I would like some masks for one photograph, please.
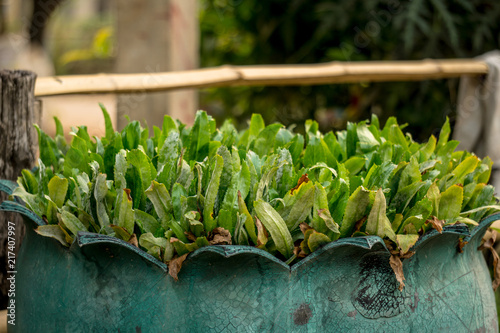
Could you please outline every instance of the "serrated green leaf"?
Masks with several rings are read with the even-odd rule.
[[[487,155],[481,162],[482,165],[486,165],[487,167],[487,169],[483,172],[479,174],[476,181],[478,182],[476,183],[488,183],[489,179],[490,179],[493,163],[493,162]]]
[[[374,149],[374,147],[378,146],[381,144],[379,142],[368,128],[366,124],[364,123],[360,123],[357,127],[357,134],[360,146],[360,149],[364,152],[370,151]]]
[[[448,117],[447,117],[445,122],[440,132],[439,139],[436,148],[437,152],[438,151],[448,143],[448,139],[451,132],[451,129]]]
[[[415,204],[405,215],[405,221],[400,228],[396,229],[398,233],[404,230],[404,229],[408,224],[412,224],[418,232],[429,217],[430,217],[433,211],[434,205],[433,201],[428,197],[426,197]]]
[[[311,222],[311,227],[317,231],[321,233],[327,234],[339,233],[338,225],[333,219],[328,208],[328,203],[327,194],[324,187],[320,184],[318,182],[315,186],[314,200],[313,209],[313,218]]]
[[[21,175],[20,179],[22,179],[22,184],[19,185],[21,185],[25,188],[27,192],[33,194],[37,194],[38,190],[38,182],[36,178],[33,173],[30,170],[24,169],[21,171]]]
[[[475,156],[469,156],[469,157],[465,159],[450,172],[454,175],[453,176],[447,183],[447,185],[457,184],[458,183],[463,184],[464,181],[466,176],[474,171],[479,162],[479,159]]]
[[[473,207],[479,207],[487,205],[490,205],[492,202],[495,189],[491,185],[487,185],[483,187],[482,187],[480,191],[475,197],[474,203]],[[473,213],[470,217],[472,219],[478,221],[483,217],[486,212],[485,210],[484,210]]]
[[[56,175],[50,180],[48,184],[49,196],[56,205],[60,208],[62,207],[65,201],[66,196],[68,188],[68,179],[64,178],[60,178],[60,177]]]
[[[401,214],[395,214],[393,221],[391,224],[392,229],[396,231],[398,231],[401,227],[403,220],[403,215]]]
[[[115,158],[114,171],[114,175],[115,187],[118,191],[118,189],[122,190],[126,188],[127,184],[126,183],[125,175],[128,167],[126,157],[126,151],[122,149],[116,154]]]
[[[367,215],[367,211],[370,206],[370,192],[361,186],[359,186],[351,195],[348,199],[342,223],[340,229],[340,237],[348,237],[353,233],[355,224],[365,216]]]
[[[409,252],[412,246],[415,245],[419,238],[419,234],[406,234],[408,235],[398,234],[400,235],[396,235],[396,242],[397,244],[401,254],[403,255]]]
[[[365,188],[370,189],[384,188],[386,187],[391,175],[397,166],[389,160],[383,162],[380,166],[374,165],[369,171],[373,170],[370,175],[370,171],[366,176],[363,185]]]
[[[203,214],[203,221],[206,231],[209,232],[213,230],[216,226],[216,222],[214,216],[214,207],[216,198],[219,188],[220,180],[224,164],[224,160],[220,155],[216,155],[215,160],[215,164],[205,196],[205,204]]]
[[[107,206],[105,199],[106,194],[108,193],[108,189],[106,181],[106,174],[99,174],[96,179],[94,190],[94,197],[96,201],[96,214],[101,228],[105,228],[110,224]]]
[[[152,247],[157,246],[163,249],[167,247],[169,243],[167,239],[162,237],[154,237],[152,233],[148,232],[143,234],[139,237],[139,245],[149,251]]]
[[[310,251],[312,252],[316,251],[319,247],[323,246],[332,241],[331,240],[327,235],[315,231],[311,233],[311,234],[308,238],[307,243]]]
[[[57,205],[53,202],[49,196],[45,196],[47,200],[46,206],[47,206],[46,212],[45,214],[49,225],[50,224],[56,224],[58,223],[57,212],[58,214],[58,209]]]
[[[285,223],[289,230],[293,230],[308,217],[310,213],[314,203],[314,198],[315,188],[311,181],[302,185],[292,194],[288,198],[292,199],[287,200],[288,193],[285,197],[286,208],[291,208],[287,209],[284,218]]]
[[[166,219],[173,211],[172,199],[164,184],[159,183],[155,181],[152,181],[150,186],[145,192],[146,195],[152,203],[158,216],[161,220]]]
[[[279,148],[283,148],[290,145],[288,144],[293,140],[294,136],[290,131],[284,128],[280,128],[278,132],[275,137],[274,145],[275,151]]]
[[[260,156],[268,155],[272,153],[274,149],[275,138],[278,132],[284,125],[276,123],[269,125],[262,130],[251,144],[249,149],[251,149]]]
[[[160,223],[152,216],[151,215],[137,209],[135,209],[134,212],[134,218],[135,222],[139,227],[143,233],[150,233],[155,234],[157,230],[161,227]]]
[[[398,213],[404,213],[410,202],[424,184],[424,182],[416,182],[404,187],[398,191],[391,201],[389,208],[394,209]]]
[[[427,143],[424,144],[420,149],[420,158],[419,162],[421,162],[421,163],[430,159],[436,148],[436,138],[432,134]]]
[[[57,147],[55,142],[35,124],[34,126],[38,134],[38,142],[39,146],[40,158],[45,165],[57,165],[57,162],[60,157]]]
[[[129,194],[130,190],[124,189],[118,194],[117,198],[116,203],[114,224],[119,227],[123,228],[131,235],[134,231],[134,221],[135,221],[133,208],[132,207],[132,200]]]
[[[67,233],[64,232],[59,225],[55,224],[56,225],[46,225],[38,226],[35,230],[36,233],[42,236],[53,238],[60,242],[63,246],[68,247],[72,244],[72,238],[69,242],[67,238]]]
[[[210,126],[208,116],[205,111],[197,111],[195,118],[194,124],[191,130],[189,137],[189,144],[186,155],[186,160],[193,160],[201,162],[206,157],[209,155],[209,145],[211,134],[210,130]]]
[[[389,126],[387,139],[393,143],[399,145],[404,149],[402,150],[407,150],[408,148],[408,143],[401,129],[398,125],[394,124],[394,125]]]
[[[254,207],[258,218],[260,219],[262,223],[269,232],[273,240],[277,250],[287,259],[291,257],[293,253],[293,241],[290,233],[285,222],[282,218],[274,208],[266,202],[262,200],[259,200],[254,203]]]
[[[114,137],[114,130],[110,116],[105,107],[102,103],[99,103],[99,105],[102,111],[105,122],[105,136],[108,141],[112,141]]]
[[[440,163],[436,165],[436,169],[440,172],[439,176],[442,178],[444,177],[450,167],[450,164],[451,156],[454,150],[455,150],[459,143],[458,141],[452,140],[453,141],[449,141],[439,148],[436,159],[440,162]]]
[[[434,182],[430,187],[425,197],[429,199],[431,201],[433,209],[431,215],[436,216],[438,216],[439,212],[439,208],[440,204],[441,194],[438,187]]]
[[[131,239],[132,235],[124,228],[116,225],[110,225],[109,227],[113,230],[115,234],[114,236],[118,238],[127,242]]]
[[[405,167],[401,174],[401,176],[398,187],[398,192],[402,190],[405,187],[421,180],[421,174],[419,169],[419,165],[417,160],[413,155],[410,159],[410,163]]]
[[[463,196],[463,188],[457,185],[453,185],[441,194],[441,198],[440,198],[438,215],[437,217],[441,220],[445,220],[458,217],[460,213],[462,204]]]
[[[363,157],[359,156],[355,156],[350,158],[346,161],[344,163],[345,168],[349,171],[350,174],[355,175],[362,170],[365,165],[366,159]]]
[[[488,206],[484,206],[476,208],[471,210],[466,211],[459,213],[462,215],[467,215],[469,214],[478,212],[490,209],[496,210],[500,210],[500,205],[486,205]]]
[[[62,210],[62,211],[58,216],[59,221],[62,226],[69,230],[72,234],[76,236],[77,235],[79,231],[87,231],[87,230],[81,221],[75,216],[71,213],[65,210]]]
[[[374,202],[371,209],[370,213],[368,216],[366,224],[366,232],[369,234],[376,235],[382,238],[387,237],[395,242],[396,236],[392,229],[391,224],[386,214],[386,200],[382,189],[380,187],[376,193]]]
[[[181,184],[177,183],[175,183],[172,189],[172,197],[171,195],[173,210],[173,215],[176,221],[179,221],[183,229],[188,229],[188,225],[186,221],[185,220],[184,213],[181,204],[181,197],[187,197],[188,195],[187,191],[186,190]]]
[[[263,119],[261,115],[259,114],[252,114],[250,125],[248,131],[248,141],[247,148],[265,127],[265,124]]]
[[[249,212],[243,198],[242,197],[240,192],[238,190],[238,200],[239,214],[246,217],[244,223],[245,228],[249,236],[255,245],[257,245],[257,238],[256,227],[255,222]]]

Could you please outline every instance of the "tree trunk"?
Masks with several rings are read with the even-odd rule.
[[[23,168],[33,168],[36,159],[37,139],[33,124],[36,120],[34,108],[34,89],[36,74],[28,71],[16,71],[2,70],[0,74],[0,94],[1,98],[0,109],[0,179],[9,179],[15,181]],[[7,233],[7,221],[15,222],[16,226],[15,235],[15,250],[17,254],[24,232],[24,225],[19,214],[0,212],[0,309],[6,309],[8,299],[7,295],[9,285],[7,281],[7,254],[8,250],[7,245],[8,240]],[[0,197],[0,202],[6,199],[5,196]]]
[[[116,63],[116,73],[148,73],[194,69],[198,67],[198,46],[199,28],[196,0],[151,0],[145,5],[143,0],[116,0],[117,11],[116,34],[118,49]],[[184,90],[176,92],[167,92],[148,93],[141,91],[131,94],[119,94],[117,102],[118,117],[117,122],[120,131],[128,122],[124,116],[128,116],[133,120],[138,120],[149,126],[151,135],[153,125],[161,127],[164,114],[169,114],[178,119],[189,124],[193,122],[197,104],[197,92],[193,90]],[[154,80],[153,76],[145,80]]]
[[[64,0],[33,0],[33,11],[30,23],[29,29],[30,43],[36,45],[43,46],[44,42],[44,33],[49,19],[52,14],[60,4]]]

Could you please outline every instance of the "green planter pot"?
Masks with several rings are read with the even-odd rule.
[[[500,214],[489,216],[471,233],[462,225],[447,227],[442,234],[433,231],[423,236],[415,246],[416,255],[404,261],[405,287],[401,293],[389,263],[389,253],[382,240],[375,236],[343,239],[330,243],[298,263],[290,267],[266,252],[252,247],[240,246],[210,246],[197,250],[187,257],[176,283],[167,273],[167,267],[146,253],[118,239],[90,233],[80,233],[69,249],[63,247],[55,240],[37,235],[32,229],[45,222],[18,203],[5,201],[0,206],[0,210],[22,213],[28,229],[17,259],[16,292],[16,325],[9,327],[11,332],[272,332],[424,332],[498,332],[496,307],[489,272],[482,254],[477,249],[486,230],[494,220],[500,219]],[[469,242],[460,254],[457,249],[460,237]],[[2,181],[0,188],[9,193],[13,185]]]

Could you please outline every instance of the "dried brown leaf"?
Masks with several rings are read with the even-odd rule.
[[[494,248],[490,248],[493,258],[493,263],[494,279],[492,283],[493,290],[496,291],[497,289],[500,285],[500,265],[498,265],[499,259],[500,259],[498,254],[495,250]]]
[[[217,227],[211,231],[208,238],[209,240],[210,245],[230,245],[232,244],[231,235],[229,231],[221,227]]]
[[[170,243],[174,243],[179,241],[180,240],[174,237],[171,237],[170,239]]]
[[[129,241],[128,239],[128,243],[136,247],[139,247],[138,240],[136,235],[135,233],[131,235]]]
[[[312,228],[308,225],[309,224],[303,222],[302,224],[301,222],[299,226],[302,233],[305,234],[307,230],[314,229]]]
[[[399,290],[402,291],[405,285],[404,282],[405,278],[404,277],[403,269],[403,265],[401,260],[399,256],[391,255],[390,260],[390,265],[395,274],[396,278],[399,283]]]
[[[168,267],[168,272],[172,277],[175,281],[178,281],[178,274],[180,271],[182,267],[182,265],[188,254],[188,253],[185,254],[179,257],[174,258],[169,262]]]
[[[356,232],[360,231],[361,228],[367,219],[367,216],[365,216],[363,217],[355,223],[354,232]]]
[[[260,247],[265,245],[266,244],[268,239],[268,235],[267,231],[260,220],[256,217],[255,218],[255,224],[257,228],[258,237],[257,240],[257,247]]]
[[[189,240],[192,242],[195,242],[197,238],[191,231],[186,231],[188,232],[184,232],[184,233],[188,239]]]
[[[183,159],[186,149],[186,147],[183,147],[181,150],[180,156],[178,162],[178,169],[180,169],[182,167]]]
[[[468,244],[468,242],[463,240],[463,238],[460,238],[459,240],[458,247],[458,251],[459,253],[463,253],[463,249],[466,244]]]
[[[300,246],[296,246],[295,248],[294,246],[294,250],[293,252],[297,258],[303,258],[307,256],[307,255],[302,249]]]
[[[482,240],[482,244],[479,249],[479,250],[486,249],[484,248],[489,249],[493,248],[496,241],[497,234],[498,233],[489,231],[486,234],[483,238]]]
[[[499,256],[494,247],[494,246],[496,239],[497,233],[495,232],[491,232],[487,237],[486,235],[484,239],[483,237],[483,243],[478,249],[478,250],[482,250],[486,249],[490,250],[491,253],[493,258],[493,265],[494,279],[492,283],[493,290],[496,291],[496,290],[500,285],[500,273]]]
[[[293,194],[293,192],[299,188],[302,183],[306,183],[309,182],[308,174],[307,173],[303,175],[299,178],[297,185],[290,190],[290,194],[294,195]]]
[[[385,239],[383,240],[387,248],[392,255],[399,255],[400,253],[399,249],[398,249],[396,244],[392,241],[387,239]]]
[[[401,259],[407,259],[412,257],[415,253],[415,251],[409,251],[403,255],[400,256]]]
[[[394,242],[390,240],[386,239],[383,239],[384,242],[387,248],[391,251],[396,249],[394,245]]]
[[[440,233],[442,233],[443,228],[445,221],[443,220],[439,220],[437,217],[433,216],[432,215],[432,219],[428,220],[432,225],[434,229],[435,229]]]
[[[127,188],[124,189],[124,190],[127,195],[127,197],[128,201],[132,201],[133,200],[131,196],[131,190]]]

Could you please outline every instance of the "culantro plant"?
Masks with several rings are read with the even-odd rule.
[[[104,138],[90,137],[85,126],[71,129],[72,140],[67,144],[60,122],[56,119],[56,137],[52,138],[38,128],[40,157],[37,169],[23,171],[13,195],[23,200],[28,208],[47,222],[35,230],[38,234],[57,239],[63,246],[70,246],[79,232],[86,231],[113,236],[135,245],[168,265],[170,274],[176,279],[183,261],[190,252],[209,245],[225,244],[254,246],[269,252],[291,265],[324,245],[340,238],[376,235],[383,239],[391,253],[390,262],[402,290],[404,278],[401,259],[412,256],[412,247],[422,235],[434,228],[440,232],[445,225],[461,223],[473,229],[486,214],[499,210],[492,185],[487,185],[493,162],[487,157],[482,160],[467,151],[455,151],[459,142],[449,140],[450,126],[447,120],[437,140],[433,135],[424,143],[418,143],[391,117],[382,129],[375,114],[369,122],[349,123],[345,131],[320,133],[316,121],[306,121],[304,136],[277,123],[266,126],[260,114],[253,114],[248,129],[239,132],[228,120],[218,129],[213,118],[199,110],[191,128],[166,116],[162,128],[155,127],[152,135],[136,121],[132,121],[120,132],[114,131],[108,114],[103,107],[106,129]]]

